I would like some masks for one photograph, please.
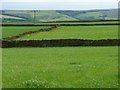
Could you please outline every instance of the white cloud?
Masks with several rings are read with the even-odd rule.
[[[83,2],[79,3],[75,2],[66,2],[68,3],[64,2],[65,3],[61,2],[59,3],[57,2],[4,2],[3,5],[3,9],[14,10],[24,10],[22,9],[27,10],[84,10],[99,9],[109,9],[118,8],[118,4],[114,2],[114,3],[112,2],[102,3],[98,2],[100,3],[96,2]]]
[[[21,9],[19,10],[27,9],[32,10],[30,9],[34,10],[32,9],[45,10],[83,10],[98,9],[109,9],[118,8],[118,1],[120,0],[83,0],[85,1],[81,0],[38,0],[40,1],[36,0],[2,0],[3,9],[7,9],[11,10],[10,9],[14,10]],[[27,2],[28,1],[30,2]]]

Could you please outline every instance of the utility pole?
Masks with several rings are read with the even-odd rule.
[[[34,9],[34,26],[36,23],[36,11]]]

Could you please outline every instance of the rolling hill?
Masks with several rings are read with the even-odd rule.
[[[81,11],[56,11],[58,12],[72,17],[76,18],[78,20],[117,20],[118,18],[118,10],[116,9],[110,9],[106,10],[95,10]]]
[[[20,21],[25,22],[33,22],[34,20],[34,15],[36,16],[35,21],[39,22],[43,21],[41,22],[54,21],[76,21],[83,20],[81,21],[86,20],[117,20],[118,18],[118,10],[116,9],[107,9],[105,10],[89,10],[81,11],[65,10],[55,10],[57,11],[53,10],[37,10],[36,9],[35,14],[33,10],[4,10],[2,11],[2,15],[0,15],[1,18],[2,16],[2,21],[5,22],[22,22]]]

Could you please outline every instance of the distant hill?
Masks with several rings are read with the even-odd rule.
[[[41,21],[45,22],[50,21],[73,21],[77,20],[76,21],[80,20],[84,21],[82,20],[117,20],[118,18],[118,10],[116,9],[110,9],[106,10],[92,10],[80,11],[64,10],[55,10],[57,11],[53,10],[37,10],[35,14],[36,18],[35,19],[37,22],[41,22]],[[5,22],[22,22],[20,21],[25,22],[32,22],[34,21],[34,11],[32,10],[4,10],[3,12],[2,10],[2,15],[0,15],[1,18],[2,16],[2,21]]]
[[[82,11],[56,11],[58,12],[72,17],[78,20],[117,20],[118,18],[118,10],[116,9],[109,9],[107,10],[96,10]]]

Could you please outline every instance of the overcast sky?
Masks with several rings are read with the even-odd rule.
[[[99,9],[111,9],[118,8],[118,4],[119,0],[1,0],[2,8],[4,10],[84,10]]]

